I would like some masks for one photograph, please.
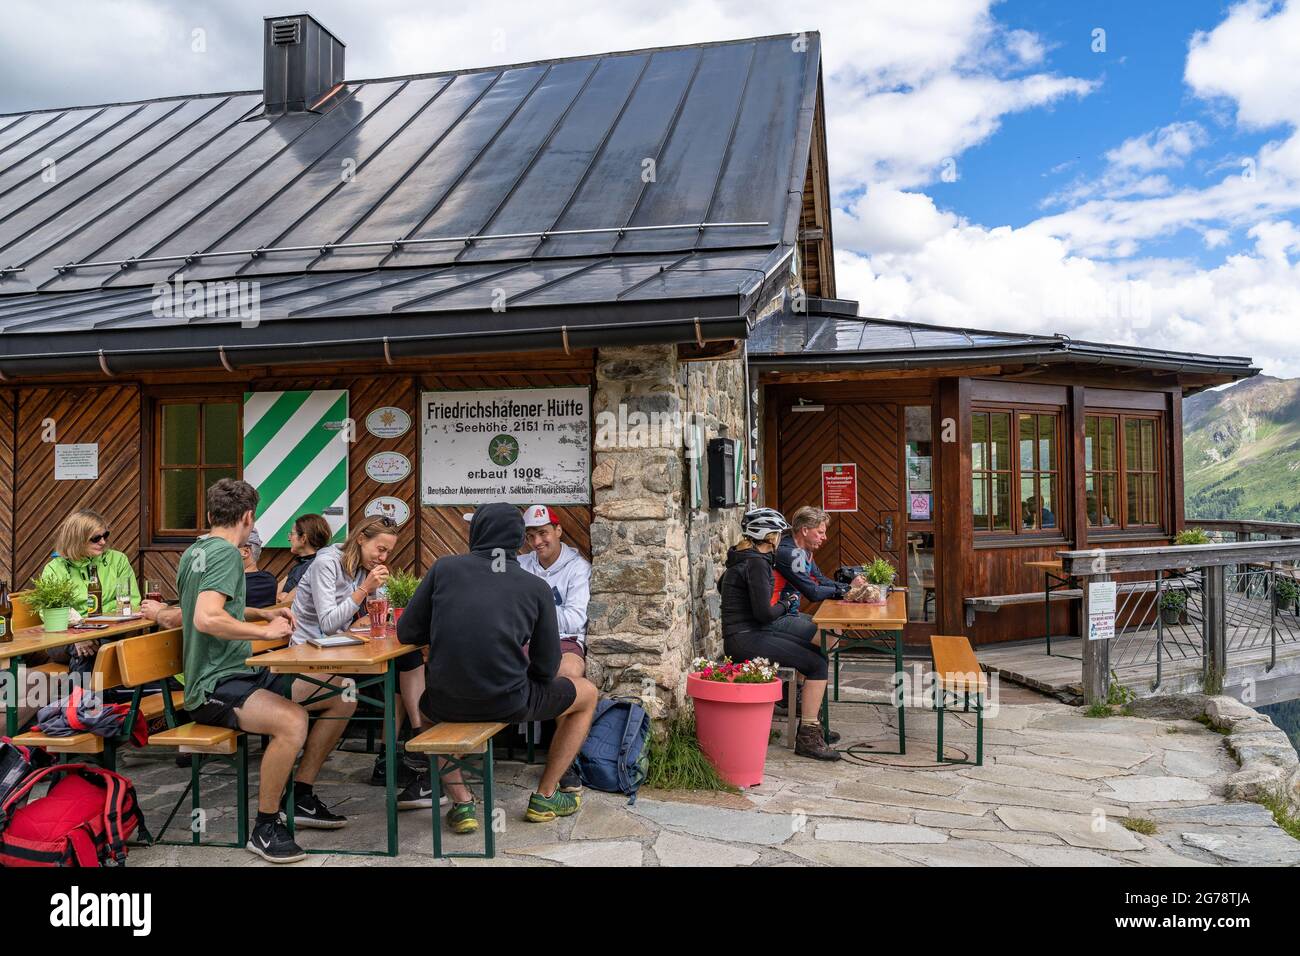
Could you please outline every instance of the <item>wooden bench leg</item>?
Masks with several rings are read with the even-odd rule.
[[[983,762],[983,713],[984,709],[983,705],[982,696],[977,691],[976,698],[977,730],[977,743],[976,766],[982,766]]]
[[[247,845],[249,838],[249,826],[248,803],[249,799],[248,774],[248,748],[247,735],[241,733],[237,739],[236,768],[237,810],[237,841],[241,847]]]
[[[481,759],[482,763],[484,812],[485,842],[485,857],[492,860],[495,855],[494,810],[494,757],[492,740],[488,739],[487,748]]]
[[[441,755],[429,754],[429,763],[433,794],[432,821],[433,830],[432,837],[434,859],[447,857],[495,859],[494,804],[494,765],[493,742],[489,739],[484,753],[479,755],[466,755],[459,758],[447,755],[448,765],[460,770],[463,784],[469,788],[471,776],[478,776],[483,788],[484,819],[481,824],[484,828],[484,851],[480,853],[453,852],[444,854],[442,848],[440,804],[442,795],[440,759]],[[471,769],[470,763],[478,763],[477,772]]]
[[[936,701],[938,718],[937,725],[937,762],[944,762],[943,723],[946,693],[943,688],[936,686]]]
[[[440,805],[442,796],[441,775],[439,764],[439,756],[435,754],[429,754],[429,770],[432,787],[432,833],[433,855],[435,859],[442,857],[441,842],[441,826]]]

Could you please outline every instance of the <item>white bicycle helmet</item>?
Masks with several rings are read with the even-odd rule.
[[[763,541],[770,535],[775,533],[783,534],[791,528],[782,514],[774,509],[768,508],[760,508],[746,512],[742,518],[741,530],[744,537],[757,541]]]

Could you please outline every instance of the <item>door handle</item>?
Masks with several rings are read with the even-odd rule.
[[[894,550],[894,520],[892,515],[883,518],[883,523],[875,525],[875,529],[884,533],[884,539],[883,546],[885,550],[890,551]]]

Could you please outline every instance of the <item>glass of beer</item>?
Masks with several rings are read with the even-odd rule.
[[[387,631],[388,603],[389,604],[387,596],[383,594],[377,594],[369,597],[367,601],[367,610],[370,621],[370,637],[375,638],[381,638],[385,636]]]
[[[160,582],[150,579],[146,579],[145,584],[145,599],[161,603],[162,601],[162,595]]]

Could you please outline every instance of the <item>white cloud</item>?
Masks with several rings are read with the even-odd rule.
[[[1300,125],[1300,8],[1300,4],[1290,3],[1279,7],[1274,3],[1249,0],[1233,7],[1222,23],[1209,32],[1197,31],[1190,43],[1184,77],[1189,86],[1201,97],[1225,96],[1235,102],[1239,122],[1248,127],[1267,127],[1279,124]]]
[[[1110,165],[1115,168],[1142,172],[1182,165],[1188,155],[1208,143],[1208,137],[1203,127],[1197,122],[1174,122],[1159,129],[1128,139],[1105,154]]]

